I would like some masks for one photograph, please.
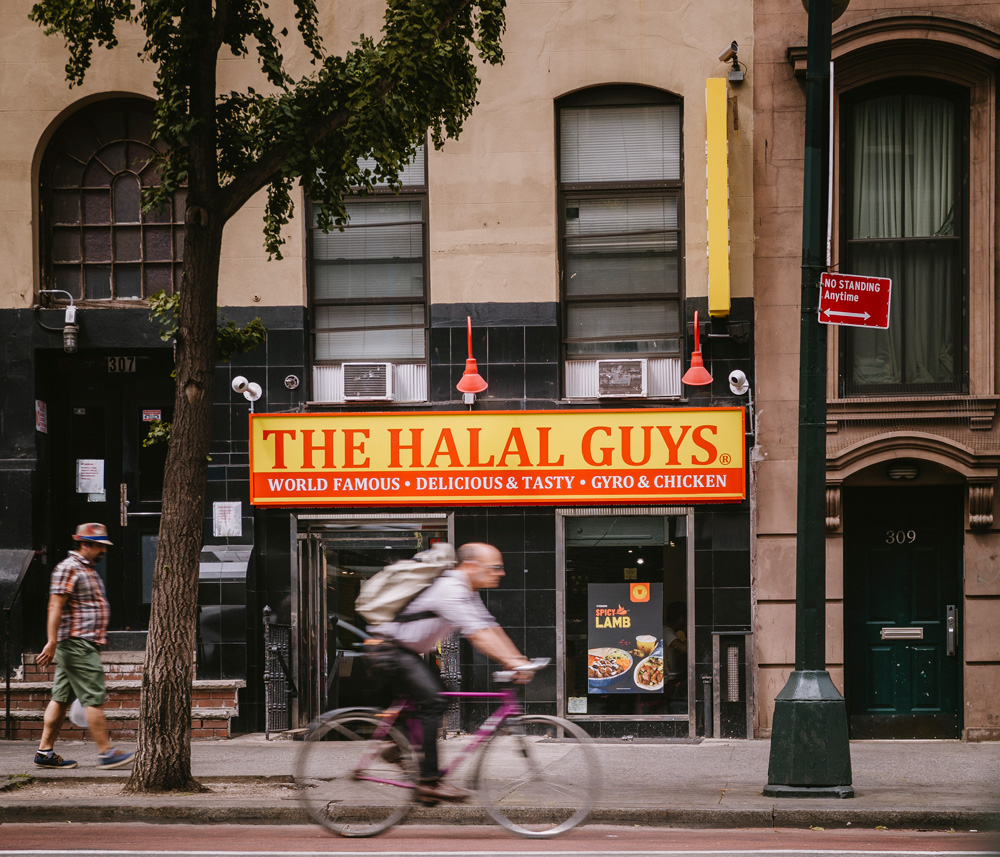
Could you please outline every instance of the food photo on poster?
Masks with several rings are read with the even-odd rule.
[[[588,635],[588,694],[623,694],[663,693],[664,686],[663,623],[663,583],[625,582],[588,584],[588,593],[590,624]]]

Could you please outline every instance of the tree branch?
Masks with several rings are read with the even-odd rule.
[[[224,224],[256,193],[278,178],[282,167],[289,159],[293,146],[297,149],[302,144],[282,143],[264,152],[254,165],[248,168],[228,185],[220,190],[218,201],[218,213]],[[336,112],[331,116],[311,126],[303,136],[308,145],[312,147],[341,127],[351,118],[351,112],[345,109]],[[435,43],[459,13],[471,4],[474,0],[459,0],[450,15],[440,21],[435,31]],[[374,94],[373,101],[382,100],[398,81],[383,80]]]

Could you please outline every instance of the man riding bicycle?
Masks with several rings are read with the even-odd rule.
[[[477,650],[515,672],[531,663],[517,648],[486,608],[477,590],[497,587],[504,574],[501,552],[486,543],[468,543],[457,550],[458,565],[446,571],[402,610],[395,620],[371,626],[368,632],[380,641],[380,672],[391,684],[396,692],[410,699],[418,711],[423,738],[417,798],[433,801],[440,800],[461,801],[470,797],[467,791],[442,782],[438,764],[437,735],[448,702],[439,695],[446,690],[438,672],[424,658],[438,642],[458,630]]]

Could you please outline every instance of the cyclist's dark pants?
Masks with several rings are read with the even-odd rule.
[[[407,697],[416,706],[422,730],[423,751],[420,766],[420,780],[426,782],[437,781],[440,777],[438,765],[437,736],[448,702],[439,695],[446,690],[437,670],[412,651],[396,646],[393,690],[395,695]]]

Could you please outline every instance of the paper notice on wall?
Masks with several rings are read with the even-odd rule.
[[[76,492],[88,494],[103,494],[105,490],[104,476],[105,472],[105,461],[101,459],[77,459],[76,464]]]
[[[218,537],[242,537],[242,501],[218,501],[213,503],[213,536]]]

